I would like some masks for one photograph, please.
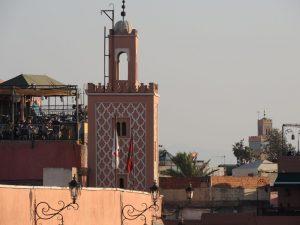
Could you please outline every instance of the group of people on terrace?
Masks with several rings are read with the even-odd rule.
[[[8,115],[2,115],[0,118],[0,139],[5,140],[9,139],[20,140],[72,140],[77,138],[77,131],[78,127],[77,122],[82,122],[87,120],[87,108],[80,105],[78,107],[78,115],[76,108],[73,104],[72,111],[68,112],[61,111],[63,112],[48,113],[44,112],[40,107],[37,112],[37,108],[31,107],[31,113],[23,120],[18,120],[12,123]],[[79,119],[77,121],[77,114]]]

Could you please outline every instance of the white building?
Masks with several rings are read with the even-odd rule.
[[[267,160],[258,160],[256,161],[248,164],[244,164],[239,167],[233,169],[232,172],[232,176],[259,176],[270,177],[272,173],[273,174],[276,174],[278,170],[278,166],[277,163],[273,163]]]

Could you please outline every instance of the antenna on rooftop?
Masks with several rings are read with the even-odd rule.
[[[106,47],[106,42],[108,38],[107,34],[106,33],[106,26],[104,26],[104,67],[103,65],[104,73],[104,89],[105,87],[107,82],[106,79],[110,76],[106,75],[106,57],[109,57],[109,53],[108,55]],[[111,3],[108,5],[112,7],[112,9],[108,9],[102,10],[100,11],[101,15],[104,14],[110,19],[112,24],[112,28],[110,29],[114,29],[114,23],[115,25],[114,18],[115,11],[114,9],[114,5],[115,4]]]

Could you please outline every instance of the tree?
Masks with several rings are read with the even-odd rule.
[[[179,152],[176,155],[171,157],[172,162],[176,165],[177,169],[177,170],[172,169],[168,169],[164,171],[162,171],[162,174],[171,176],[180,177],[202,177],[211,175],[212,173],[216,171],[217,170],[210,170],[208,166],[210,161],[210,160],[207,161],[200,165],[197,165],[197,159],[194,155],[193,153]]]
[[[268,143],[265,148],[264,152],[267,156],[268,161],[277,162],[280,155],[294,154],[295,153],[295,149],[292,145],[287,143],[285,138],[283,136],[281,131],[277,129],[273,129],[268,133],[267,137]]]
[[[254,159],[255,159],[255,155],[253,150],[249,147],[244,145],[244,141],[243,139],[238,142],[236,142],[233,146],[233,153],[237,159],[238,164],[243,164],[248,163]]]

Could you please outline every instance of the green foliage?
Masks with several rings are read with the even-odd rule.
[[[254,160],[262,158],[261,157],[261,155],[263,155],[265,159],[266,159],[273,162],[277,162],[280,155],[284,155],[291,154],[295,153],[295,149],[292,145],[287,143],[285,138],[283,138],[282,133],[279,129],[273,129],[268,133],[267,138],[267,143],[265,147],[262,151],[255,151],[253,150],[249,147],[244,145],[244,140],[237,142],[233,145],[233,153],[237,159],[238,164],[241,164],[248,163]]]
[[[290,144],[287,143],[285,138],[283,138],[282,133],[283,132],[277,129],[272,129],[267,136],[268,142],[268,143],[264,151],[264,152],[267,156],[267,158],[269,161],[276,162],[278,161],[278,157],[281,155],[287,155],[287,154],[292,152],[293,153],[295,152],[295,148]]]
[[[255,159],[255,155],[253,150],[249,147],[244,145],[244,140],[240,140],[240,141],[235,143],[233,146],[233,153],[237,159],[238,164],[241,164],[248,163],[254,159]]]
[[[162,171],[162,174],[171,176],[180,177],[201,177],[208,176],[217,170],[210,171],[208,167],[210,160],[207,161],[200,165],[197,165],[197,158],[194,157],[192,153],[181,152],[177,152],[176,156],[171,157],[171,159],[176,166],[178,170],[171,169],[165,170],[167,171]]]

